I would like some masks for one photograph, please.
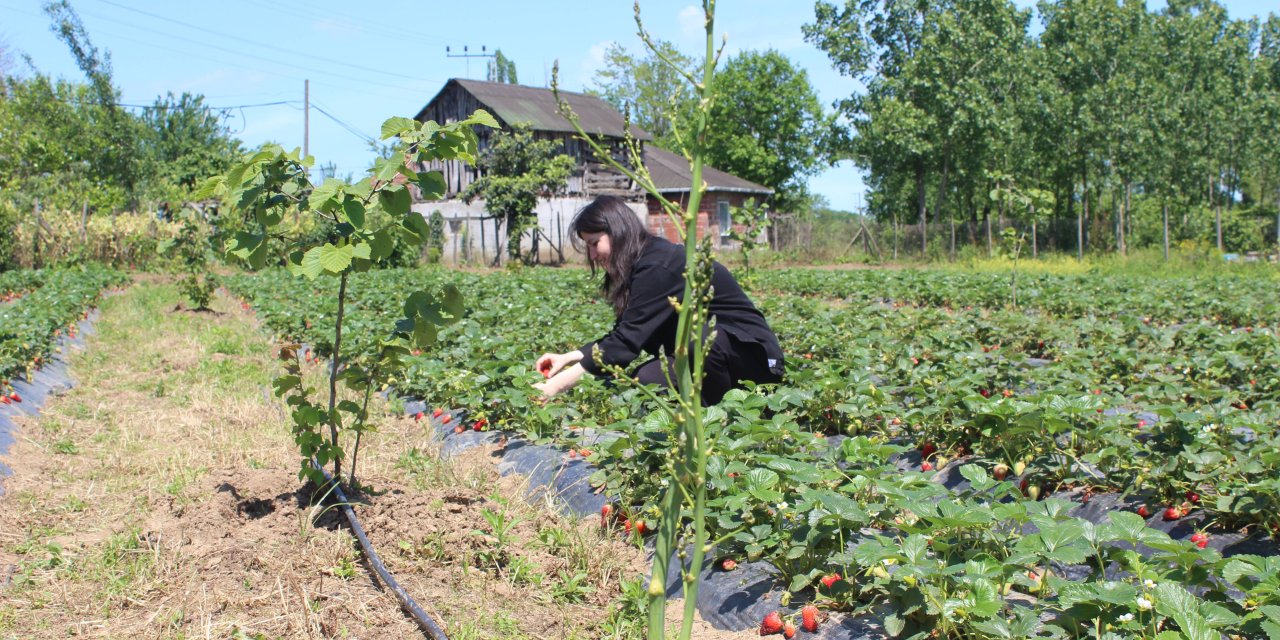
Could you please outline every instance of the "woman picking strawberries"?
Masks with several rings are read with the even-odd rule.
[[[559,354],[547,353],[536,359],[536,367],[548,380],[535,386],[548,398],[575,386],[586,372],[599,377],[607,365],[627,366],[645,352],[653,357],[635,371],[639,383],[665,385],[674,377],[674,359],[668,359],[671,369],[665,374],[659,353],[674,354],[678,315],[669,298],[683,299],[685,258],[685,248],[648,233],[636,214],[618,197],[600,196],[577,213],[570,225],[570,236],[578,249],[585,248],[593,274],[600,268],[605,272],[600,290],[616,311],[616,321],[609,334],[576,350]],[[703,404],[717,404],[729,390],[748,380],[760,383],[780,382],[785,363],[776,335],[727,269],[717,262],[713,264],[710,314],[715,320],[715,339],[704,361]]]

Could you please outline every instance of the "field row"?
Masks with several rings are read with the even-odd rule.
[[[65,331],[74,332],[75,323],[86,315],[106,288],[123,285],[128,279],[123,273],[95,265],[81,267],[40,271],[17,271],[0,274],[0,291],[17,293],[10,302],[0,307],[0,393],[12,393],[8,381],[19,375],[26,375],[50,356],[58,338]]]

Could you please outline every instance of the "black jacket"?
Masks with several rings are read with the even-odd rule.
[[[585,370],[596,376],[602,375],[601,364],[627,366],[644,351],[656,357],[660,351],[673,355],[679,315],[669,302],[670,296],[682,301],[684,288],[685,248],[660,237],[652,237],[634,265],[630,278],[630,296],[627,306],[608,334],[599,340],[584,345],[580,350],[585,356],[581,363]],[[780,375],[784,357],[775,335],[763,317],[727,269],[716,261],[713,266],[712,285],[714,293],[710,308],[717,330],[725,332],[740,342],[751,342],[761,345],[773,368],[775,363]],[[598,347],[598,353],[592,356],[592,346]]]

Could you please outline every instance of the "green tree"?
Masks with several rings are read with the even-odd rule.
[[[188,192],[209,176],[225,172],[242,152],[240,142],[232,136],[225,123],[224,114],[213,111],[205,105],[203,96],[184,93],[178,97],[170,93],[155,101],[154,106],[146,110],[141,117],[145,133],[143,150],[149,182],[176,187]]]
[[[89,94],[101,109],[96,112],[100,134],[106,143],[96,150],[98,174],[121,186],[132,204],[138,199],[136,188],[141,177],[140,126],[138,120],[118,106],[118,92],[113,84],[110,55],[94,46],[78,15],[66,0],[59,0],[44,4],[44,9],[53,21],[51,28],[67,45],[73,57],[89,83]]]
[[[569,177],[575,166],[573,158],[561,153],[560,145],[554,141],[537,138],[526,124],[514,124],[509,131],[497,132],[490,137],[488,148],[483,151],[477,164],[481,176],[469,185],[463,194],[463,200],[469,203],[476,199],[484,200],[486,211],[504,222],[507,229],[508,253],[511,258],[531,262],[537,259],[537,237],[538,227],[535,209],[540,198],[562,191],[567,185]],[[532,233],[533,248],[528,255],[522,254],[522,239],[525,233]]]
[[[942,8],[942,4],[897,0],[848,0],[841,6],[822,0],[815,5],[815,22],[804,26],[805,38],[827,53],[837,70],[863,84],[867,91],[837,102],[838,111],[856,128],[844,152],[869,173],[868,184],[874,189],[899,188],[870,199],[874,210],[895,216],[901,201],[897,196],[904,189],[911,189],[920,226],[922,253],[927,249],[926,218],[926,176],[935,151],[936,115],[929,107],[932,97],[926,94],[928,87],[917,83],[910,68],[923,43],[927,25]],[[910,176],[909,188],[901,179]]]
[[[518,84],[516,68],[514,61],[506,57],[499,48],[494,51],[494,57],[488,62],[487,69],[487,81],[492,82]]]
[[[826,134],[831,125],[804,70],[798,68],[785,56],[773,49],[763,52],[747,51],[727,60],[722,71],[716,74],[706,144],[708,165],[774,189],[771,205],[775,211],[807,211],[807,178],[816,172],[824,155]]]
[[[677,133],[680,124],[688,121],[697,105],[696,96],[684,76],[697,66],[692,59],[684,55],[670,42],[656,41],[645,57],[634,56],[618,43],[611,44],[604,54],[604,66],[594,77],[594,92],[619,110],[629,114],[633,123],[653,136],[659,147],[676,150],[685,148]]]

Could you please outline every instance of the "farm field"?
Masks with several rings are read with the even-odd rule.
[[[1006,275],[948,272],[782,270],[756,273],[753,293],[789,353],[788,377],[781,386],[735,393],[713,411],[710,520],[717,562],[768,563],[774,597],[790,591],[791,610],[812,599],[827,611],[874,615],[895,635],[937,630],[944,637],[1016,637],[1053,633],[1075,636],[1103,626],[1122,636],[1151,637],[1176,630],[1183,637],[1263,637],[1280,631],[1275,534],[1280,526],[1279,379],[1274,277],[1021,276],[1016,310]],[[396,392],[466,416],[465,425],[509,431],[591,457],[593,485],[615,499],[619,525],[654,530],[662,446],[670,432],[636,390],[595,382],[543,407],[530,398],[533,356],[578,345],[607,329],[611,317],[580,269],[484,274],[426,271],[380,271],[350,293],[349,322],[378,336],[380,318],[395,317],[395,291],[452,283],[462,289],[468,311],[465,320],[442,331],[438,348],[417,357]],[[275,333],[327,351],[323,330],[336,310],[324,307],[323,284],[270,276],[237,278],[229,284]],[[735,622],[746,629],[761,609],[751,608]]]
[[[716,548],[704,570],[697,638],[754,637],[765,614],[815,603],[825,618],[821,637],[1276,637],[1280,629],[1280,516],[1280,352],[1272,276],[1157,277],[1020,275],[1015,309],[1007,274],[914,270],[785,270],[752,273],[750,292],[778,333],[789,361],[782,385],[735,392],[708,414],[713,434],[708,520]],[[306,384],[323,386],[335,279],[306,280],[275,271],[227,277],[210,311],[190,311],[167,280],[143,276],[115,296],[98,295],[127,281],[118,271],[6,273],[0,327],[35,325],[38,346],[9,347],[8,372],[24,371],[57,351],[55,342],[95,305],[102,307],[95,334],[68,365],[77,387],[50,396],[38,418],[0,408],[22,431],[10,453],[0,520],[17,523],[0,538],[0,638],[90,637],[406,637],[417,633],[387,592],[378,590],[341,520],[297,479],[297,450],[280,401],[269,394],[278,342],[303,343]],[[373,271],[354,279],[346,309],[344,354],[373,350],[399,313],[404,290],[456,285],[464,295],[465,318],[441,330],[436,347],[413,356],[365,435],[356,508],[384,560],[409,592],[433,610],[451,637],[640,637],[646,539],[658,525],[657,497],[669,427],[640,390],[593,379],[546,405],[533,401],[534,356],[578,345],[606,331],[612,320],[585,270],[569,268],[480,273],[430,269]],[[508,474],[516,454],[536,450],[553,470]],[[14,321],[35,300],[56,312],[38,323]],[[585,481],[550,494],[533,489],[574,473]]]

